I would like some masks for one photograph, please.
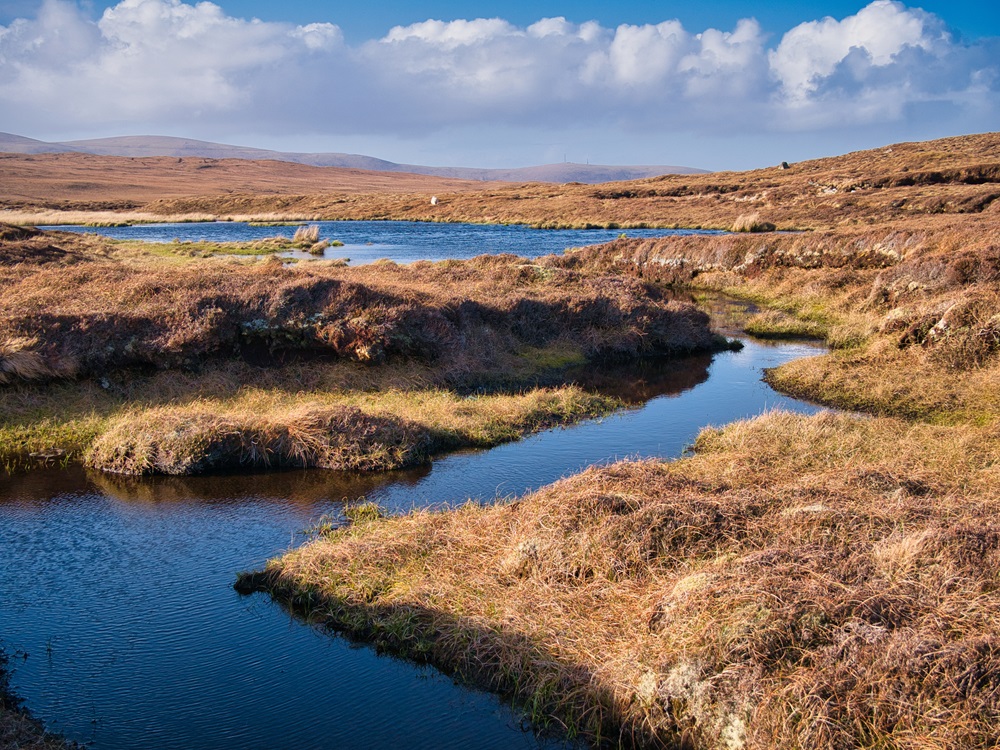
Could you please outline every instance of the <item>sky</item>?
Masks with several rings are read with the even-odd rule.
[[[992,0],[892,0],[709,1],[591,0],[372,2],[119,0],[0,0],[0,130],[49,141],[128,135],[170,135],[282,150],[361,153],[403,163],[487,167],[512,167],[566,161],[612,164],[668,164],[717,169],[744,169],[908,141],[1000,129],[1000,4]]]

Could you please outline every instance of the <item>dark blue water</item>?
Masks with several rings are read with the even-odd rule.
[[[259,567],[270,557],[305,540],[300,532],[323,516],[339,516],[345,500],[373,499],[394,510],[518,495],[597,462],[640,456],[679,456],[701,428],[779,408],[812,413],[813,406],[780,396],[760,381],[761,369],[817,351],[801,343],[767,346],[752,342],[742,351],[580,375],[590,387],[615,391],[636,402],[632,409],[611,417],[545,433],[491,450],[451,455],[419,470],[375,477],[353,477],[319,471],[237,477],[177,478],[131,481],[71,469],[33,472],[0,480],[0,635],[7,650],[28,656],[15,658],[13,685],[31,710],[51,727],[100,750],[146,747],[199,748],[527,748],[562,745],[524,731],[518,714],[496,697],[457,686],[440,673],[387,657],[303,625],[262,595],[241,598],[231,588],[238,571]]]
[[[567,248],[598,244],[613,240],[623,233],[630,237],[652,237],[720,233],[707,230],[634,229],[624,230],[560,230],[536,229],[520,225],[486,225],[391,221],[342,221],[338,222],[308,222],[320,225],[320,238],[344,242],[344,247],[329,247],[324,254],[329,258],[349,257],[352,264],[368,263],[381,258],[390,258],[402,264],[420,260],[465,259],[482,254],[512,253],[529,258],[560,252]],[[50,226],[44,228],[100,234],[113,238],[156,242],[191,241],[252,241],[275,236],[292,237],[297,226],[255,227],[243,222],[205,222],[194,223],[145,224],[123,227]],[[298,257],[309,258],[316,257],[304,253],[291,253]]]

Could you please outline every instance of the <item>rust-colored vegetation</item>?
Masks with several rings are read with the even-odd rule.
[[[662,290],[631,278],[605,278],[534,265],[512,256],[484,257],[465,262],[419,263],[406,267],[386,261],[355,269],[321,262],[286,267],[276,256],[190,258],[180,252],[163,256],[95,238],[6,227],[5,262],[0,265],[0,385],[8,388],[0,425],[0,456],[9,461],[28,454],[85,455],[90,466],[114,472],[179,474],[245,468],[302,466],[359,471],[384,470],[426,461],[433,453],[462,446],[494,444],[543,427],[606,413],[618,402],[568,387],[463,400],[462,392],[530,385],[571,364],[712,350],[726,343],[709,331],[707,316],[691,306],[670,301]]]
[[[994,215],[1000,196],[1000,134],[994,133],[896,145],[880,149],[745,172],[722,172],[699,175],[670,175],[629,182],[594,185],[517,184],[460,182],[451,188],[419,182],[434,179],[410,175],[396,177],[408,190],[396,191],[375,180],[365,189],[361,175],[374,174],[382,181],[393,178],[377,173],[340,174],[346,170],[310,168],[273,162],[220,161],[210,170],[166,160],[60,154],[44,157],[61,160],[62,168],[45,167],[42,156],[5,155],[0,161],[0,178],[9,174],[4,183],[22,185],[23,197],[5,196],[0,207],[15,209],[6,220],[53,223],[59,220],[54,208],[79,221],[101,221],[101,212],[113,212],[114,221],[128,220],[129,211],[146,218],[182,217],[329,219],[391,219],[521,223],[541,226],[604,227],[661,226],[730,229],[742,217],[755,215],[758,228],[772,224],[781,229],[813,229],[865,225],[893,221],[932,221],[943,215]],[[71,191],[56,177],[71,162],[81,189]],[[300,167],[315,176],[303,181],[282,178],[280,170]],[[225,167],[225,181],[208,183],[208,175]],[[137,185],[155,185],[158,190],[138,190]],[[31,176],[50,174],[48,181]]]
[[[585,359],[613,359],[704,350],[716,345],[705,316],[689,306],[673,303],[656,287],[623,277],[600,278],[532,265],[514,256],[482,257],[467,262],[419,263],[406,268],[387,261],[360,268],[341,268],[329,264],[289,268],[273,257],[256,264],[214,261],[173,266],[135,263],[65,252],[65,260],[50,262],[48,245],[39,257],[0,267],[0,281],[5,291],[0,301],[0,368],[5,382],[72,376],[98,376],[126,367],[159,369],[192,368],[242,352],[272,357],[299,352],[373,363],[405,357],[440,366],[449,381],[487,374],[511,364],[523,349],[557,344],[577,349]]]
[[[0,440],[34,446],[50,434],[91,449],[92,463],[120,471],[172,470],[179,465],[226,466],[262,444],[274,463],[350,466],[370,454],[405,463],[441,446],[485,444],[614,406],[569,388],[466,399],[454,390],[506,373],[518,380],[550,364],[710,346],[702,317],[665,300],[662,283],[743,296],[761,309],[741,323],[762,336],[823,336],[832,352],[785,365],[768,376],[781,389],[859,413],[803,417],[777,413],[702,433],[694,456],[675,462],[628,462],[584,472],[508,504],[384,518],[373,511],[240,579],[241,590],[266,589],[308,616],[519,697],[537,723],[561,726],[589,738],[651,746],[709,748],[994,747],[1000,722],[1000,531],[996,526],[1000,411],[1000,135],[986,134],[882,149],[755,172],[672,177],[597,186],[494,185],[466,193],[438,191],[439,204],[414,194],[197,195],[136,203],[148,213],[493,221],[557,225],[740,226],[741,234],[617,242],[529,262],[509,257],[353,268],[223,259],[148,258],[121,246],[82,247],[53,235],[18,236],[19,261],[0,264],[0,326],[8,410]],[[303,423],[353,425],[339,444],[320,428],[319,438],[287,415],[303,415]],[[213,438],[192,464],[173,460],[207,434]],[[318,353],[333,359],[323,365],[286,359]]]
[[[299,612],[518,696],[538,723],[552,722],[589,737],[649,746],[709,748],[992,747],[998,743],[1000,631],[1000,532],[996,529],[1000,409],[1000,221],[993,198],[973,204],[972,195],[995,181],[995,135],[885,149],[790,167],[804,177],[796,194],[765,212],[728,206],[726,196],[758,189],[761,172],[735,176],[718,198],[717,224],[760,212],[760,220],[819,227],[819,231],[619,241],[537,261],[546,268],[722,291],[755,301],[761,310],[742,323],[762,336],[819,335],[832,346],[831,353],[790,363],[768,374],[778,389],[868,414],[823,414],[808,418],[778,413],[701,433],[694,456],[675,462],[624,463],[585,472],[506,505],[367,521],[329,533],[240,580],[242,588],[269,590]],[[608,201],[658,201],[647,181],[623,191],[600,185]]]
[[[695,457],[674,463],[648,461],[588,470],[512,503],[372,521],[331,532],[239,582],[245,589],[264,588],[307,616],[519,696],[539,723],[556,720],[584,735],[655,747],[844,748],[863,746],[968,748],[993,746],[998,741],[1000,604],[995,583],[998,558],[996,432],[961,431],[897,421],[822,414],[812,418],[775,414],[702,434]]]

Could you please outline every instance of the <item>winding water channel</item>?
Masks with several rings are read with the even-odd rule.
[[[459,686],[432,668],[413,665],[300,623],[263,595],[240,597],[231,588],[238,571],[260,567],[268,558],[305,541],[302,531],[324,516],[339,515],[344,502],[366,498],[394,511],[516,496],[596,463],[626,458],[679,456],[705,425],[718,425],[776,408],[812,413],[817,407],[779,395],[761,381],[762,370],[817,351],[805,343],[764,344],[748,340],[743,351],[578,373],[582,384],[626,396],[635,406],[614,416],[548,432],[490,450],[451,454],[417,470],[362,477],[319,471],[216,477],[121,480],[71,467],[0,476],[0,641],[12,659],[14,689],[49,727],[98,750],[145,748],[237,748],[512,748],[563,747],[562,740],[538,738],[501,698]]]
[[[244,476],[123,481],[75,469],[34,471],[0,480],[0,638],[14,658],[14,687],[46,725],[98,750],[145,747],[198,748],[503,748],[557,746],[524,730],[517,715],[498,698],[459,687],[434,670],[385,657],[297,622],[263,595],[241,598],[231,589],[235,575],[304,540],[300,532],[322,516],[339,513],[344,499],[369,498],[395,510],[520,494],[597,462],[640,456],[678,456],[702,427],[781,408],[811,413],[815,407],[781,396],[760,381],[761,370],[816,351],[805,344],[764,345],[750,341],[742,351],[687,359],[605,374],[644,402],[626,412],[488,450],[446,456],[427,468],[377,477],[347,477],[320,471]]]

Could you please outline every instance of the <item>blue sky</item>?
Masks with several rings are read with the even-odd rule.
[[[225,2],[201,4],[170,0],[99,2],[15,0],[0,3],[0,130],[51,140],[131,134],[167,134],[289,150],[360,152],[400,162],[478,166],[515,166],[567,160],[593,163],[678,164],[716,169],[747,168],[911,140],[1000,129],[1000,4],[967,0],[747,2],[502,2]]]
[[[803,22],[828,16],[843,17],[859,11],[863,3],[834,0],[751,2],[744,0],[712,0],[701,2],[666,2],[654,0],[623,0],[613,3],[602,0],[515,2],[504,0],[484,2],[385,0],[376,3],[309,1],[275,2],[271,0],[241,0],[234,2],[219,2],[231,15],[305,24],[317,21],[328,21],[338,24],[349,38],[357,40],[383,36],[392,26],[410,24],[431,18],[449,20],[461,18],[500,17],[519,25],[528,25],[541,18],[561,16],[576,22],[596,20],[609,27],[624,23],[633,24],[652,23],[678,17],[690,29],[732,28],[740,18],[755,17],[768,31],[781,32]],[[910,4],[942,17],[950,27],[968,38],[1000,35],[1000,4],[985,0],[924,0]],[[0,24],[5,24],[18,17],[32,14],[41,4],[41,0],[17,0],[13,2],[0,2]],[[95,16],[114,3],[93,2],[88,4]]]

